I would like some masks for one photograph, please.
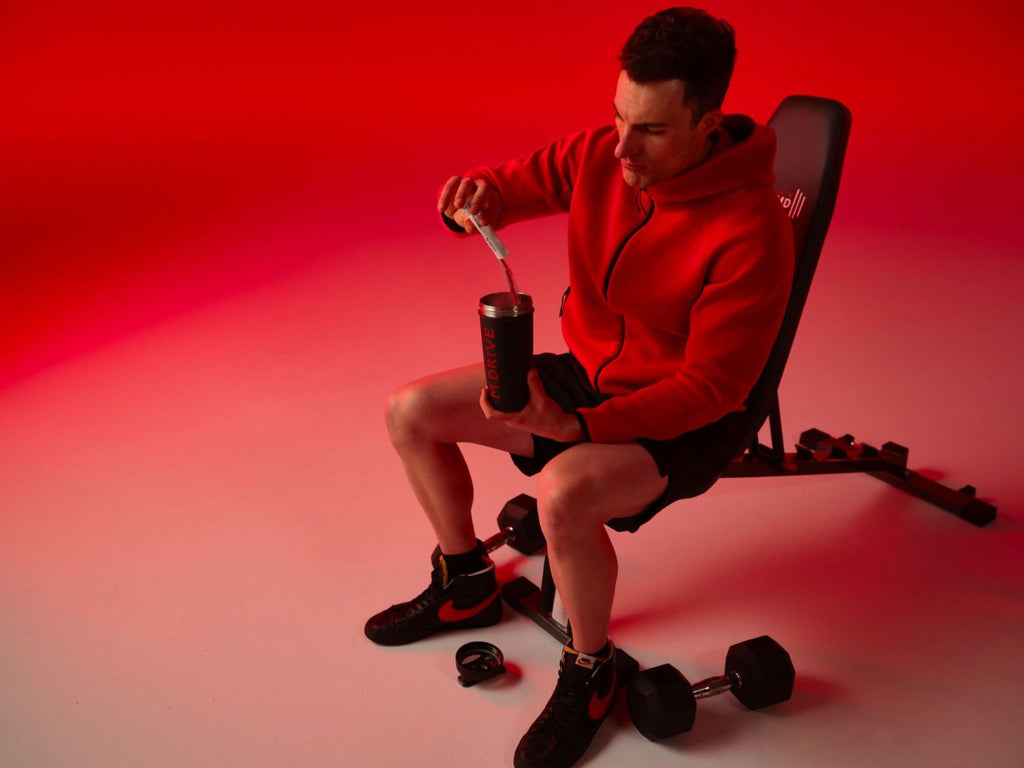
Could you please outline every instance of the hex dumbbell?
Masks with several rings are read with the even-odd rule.
[[[641,671],[632,679],[627,692],[627,704],[633,723],[644,736],[654,742],[690,731],[695,721],[697,699],[710,697],[729,691],[747,708],[756,710],[788,700],[792,694],[795,672],[789,654],[772,638],[766,635],[730,646],[727,654],[724,674],[691,685],[677,669],[667,664]]]
[[[506,544],[523,554],[530,555],[536,553],[545,546],[545,540],[540,526],[536,500],[529,495],[521,494],[506,502],[496,519],[500,531],[482,542],[488,553]]]

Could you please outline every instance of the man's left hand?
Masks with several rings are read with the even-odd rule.
[[[520,412],[506,413],[495,410],[488,399],[486,386],[481,392],[480,405],[487,420],[503,423],[510,427],[551,439],[560,442],[578,442],[584,440],[585,436],[578,420],[575,415],[565,412],[559,404],[548,396],[535,369],[531,369],[527,377],[530,399],[528,403]]]

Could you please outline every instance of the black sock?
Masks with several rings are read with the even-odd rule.
[[[602,648],[597,652],[592,654],[586,653],[583,655],[592,656],[600,660],[605,660],[611,655],[611,645],[610,640],[606,640],[606,642]],[[578,653],[583,653],[576,648],[570,642],[570,646]]]
[[[484,559],[486,551],[478,540],[476,547],[468,552],[452,554],[442,553],[447,568],[449,580],[455,576],[472,574],[484,569],[485,565]]]

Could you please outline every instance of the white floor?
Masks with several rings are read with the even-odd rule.
[[[431,639],[405,649],[376,648],[361,635],[368,615],[425,587],[431,541],[384,434],[380,412],[392,386],[430,370],[476,359],[475,300],[501,277],[487,255],[428,230],[359,241],[333,258],[113,334],[104,343],[6,383],[0,395],[0,760],[12,768],[501,766],[510,764],[516,742],[542,706],[553,684],[559,648],[545,633],[512,612],[495,628]],[[1020,766],[1024,757],[1024,564],[1024,497],[1017,436],[1021,410],[1019,345],[1001,331],[1021,327],[1012,280],[995,268],[966,289],[954,259],[940,260],[926,278],[891,257],[912,247],[897,236],[838,227],[830,242],[781,395],[788,443],[811,425],[877,444],[891,439],[910,447],[910,465],[957,487],[971,482],[1000,508],[996,522],[979,529],[867,476],[723,481],[703,497],[671,508],[638,534],[617,536],[622,567],[614,638],[645,665],[672,662],[692,680],[718,673],[728,644],[768,632],[789,649],[798,673],[793,699],[768,711],[749,713],[728,695],[701,703],[694,731],[667,743],[649,743],[630,726],[622,698],[581,766]],[[542,306],[538,346],[556,345],[559,223],[521,227],[518,278]],[[532,488],[503,457],[468,451],[478,475],[478,529],[486,536],[504,499]],[[467,690],[456,684],[454,650],[469,639],[487,639],[503,649],[510,673]],[[540,562],[499,550],[503,576],[537,574]],[[1019,279],[1019,253],[989,254]]]

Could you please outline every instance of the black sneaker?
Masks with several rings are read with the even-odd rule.
[[[609,643],[610,651],[607,657],[599,658],[580,653],[567,644],[563,650],[557,685],[545,708],[521,740],[516,750],[514,761],[515,768],[569,768],[581,758],[613,704],[618,687],[616,678],[614,646]]]
[[[437,547],[431,557],[433,567],[430,586],[411,601],[394,605],[369,619],[364,628],[366,636],[375,643],[383,645],[401,645],[413,642],[442,631],[489,626],[498,623],[502,616],[502,605],[493,562],[481,548],[485,568],[467,575],[448,576],[446,562]]]

